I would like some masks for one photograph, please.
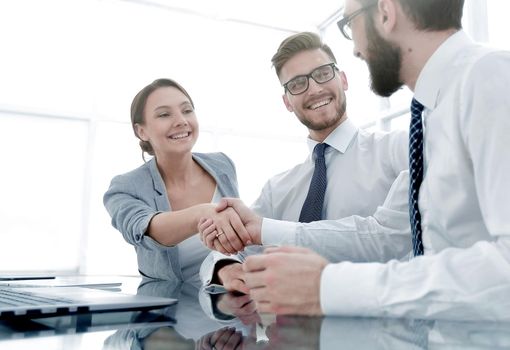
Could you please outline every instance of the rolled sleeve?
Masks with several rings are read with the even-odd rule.
[[[103,198],[103,202],[107,210],[111,217],[111,222],[113,227],[120,231],[127,242],[133,245],[138,245],[142,242],[150,222],[154,216],[162,212],[156,210],[137,197],[133,190],[136,186],[127,181],[121,176],[117,176],[112,180],[109,188]]]

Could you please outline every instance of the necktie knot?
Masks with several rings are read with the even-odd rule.
[[[319,143],[314,147],[314,151],[315,159],[320,158],[324,158],[325,150],[328,146],[328,144],[324,143]]]
[[[412,100],[411,107],[411,111],[412,115],[419,115],[421,118],[421,114],[424,108],[423,104],[422,104],[414,98]]]

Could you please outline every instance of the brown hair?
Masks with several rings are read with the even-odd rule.
[[[131,121],[133,130],[136,137],[140,139],[139,144],[142,150],[142,158],[144,151],[151,155],[154,155],[154,151],[151,144],[147,141],[141,140],[137,132],[135,125],[138,124],[143,125],[145,122],[144,111],[147,100],[151,93],[162,87],[174,87],[181,91],[189,100],[194,109],[194,104],[190,96],[184,88],[174,80],[168,79],[157,79],[143,88],[134,98],[131,105]]]
[[[437,31],[451,29],[461,29],[462,27],[461,21],[463,13],[464,0],[398,0],[407,16],[412,20],[415,25],[416,29],[420,30]],[[375,0],[358,0],[364,7],[378,2]]]
[[[321,49],[336,63],[336,59],[330,47],[322,42],[320,36],[312,32],[301,32],[287,37],[280,45],[277,51],[272,57],[271,61],[276,71],[278,78],[282,68],[285,63],[298,53],[308,50]]]

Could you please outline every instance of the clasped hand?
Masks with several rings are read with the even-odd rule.
[[[199,221],[198,228],[202,242],[209,248],[225,254],[234,254],[243,250],[246,246],[254,244],[260,244],[260,230],[262,219],[251,211],[241,200],[233,198],[223,198],[216,208],[216,213],[213,217],[207,218],[203,218]]]

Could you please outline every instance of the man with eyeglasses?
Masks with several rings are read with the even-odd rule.
[[[338,68],[336,60],[330,48],[322,42],[317,34],[305,32],[290,36],[282,42],[272,61],[284,90],[283,99],[285,105],[309,131],[308,144],[311,153],[303,163],[270,179],[265,185],[260,196],[249,210],[241,201],[230,200],[229,205],[236,210],[243,220],[254,244],[273,245],[297,245],[312,248],[332,261],[387,261],[391,259],[407,257],[411,249],[409,234],[407,198],[407,132],[370,132],[358,129],[347,117],[345,92],[348,87],[346,75]],[[222,284],[229,290],[249,292],[244,283],[241,265],[232,263],[242,261],[245,256],[226,257],[220,254],[211,253],[205,260],[201,270],[204,283],[208,285],[212,282]],[[313,151],[319,144],[327,144],[324,153],[327,182],[321,214],[316,220],[336,220],[332,221],[319,221],[312,227],[305,223],[310,221],[305,205],[315,169],[316,156]],[[228,240],[232,234],[236,240],[235,230],[244,228],[228,228],[229,223],[215,222],[213,227],[209,220],[200,229],[208,247],[222,251],[219,245],[223,245],[230,254]],[[215,278],[211,277],[215,263],[218,271]],[[381,223],[389,223],[382,229]]]
[[[366,62],[370,71],[372,89],[381,96],[388,96],[404,85],[414,92],[411,108],[409,148],[409,205],[414,257],[408,261],[391,261],[387,263],[332,263],[307,249],[287,247],[272,250],[267,254],[249,257],[244,264],[245,280],[260,312],[399,317],[439,319],[510,321],[510,224],[508,199],[510,195],[510,102],[507,91],[510,81],[510,52],[482,46],[473,42],[461,28],[464,0],[346,0],[343,20],[339,22],[340,29],[346,38],[354,41],[354,54]]]

